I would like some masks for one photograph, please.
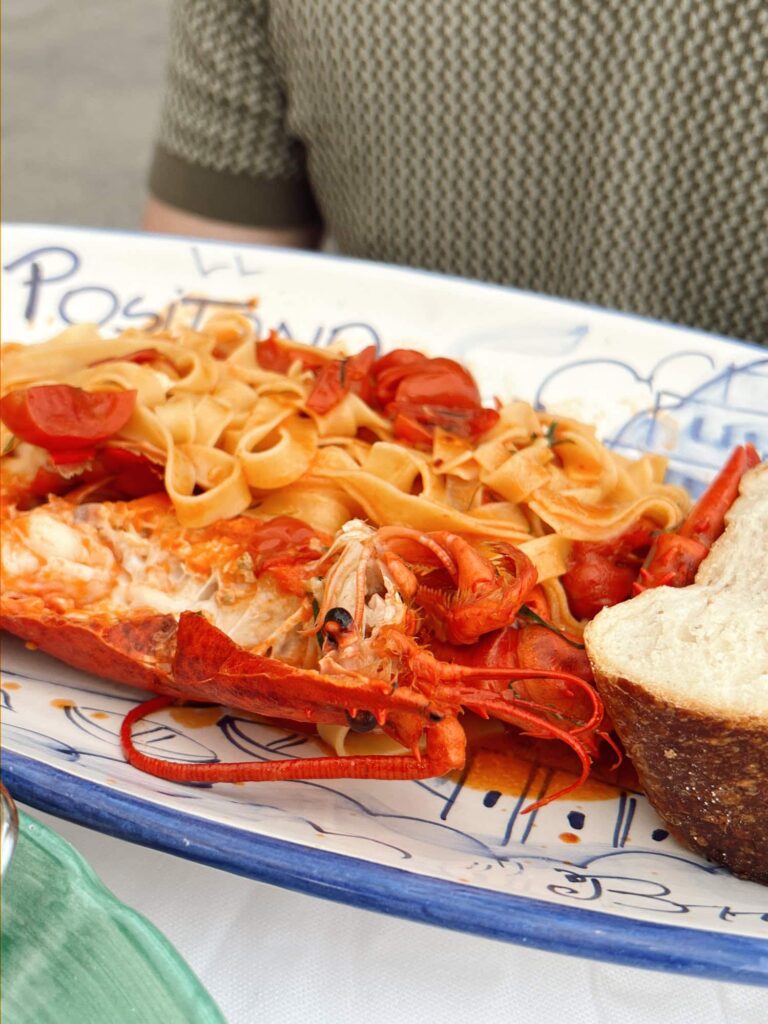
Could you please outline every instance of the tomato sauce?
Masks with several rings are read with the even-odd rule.
[[[547,791],[554,792],[567,786],[580,774],[577,757],[566,747],[556,742],[528,737],[503,728],[502,723],[474,721],[465,716],[463,721],[468,735],[467,763],[469,768],[464,779],[464,785],[476,790],[493,791],[512,796],[521,796],[527,791],[532,802],[540,794],[534,793],[536,781],[543,781],[544,772],[553,771]],[[562,797],[573,802],[613,800],[621,791],[641,791],[634,767],[626,757],[618,768],[611,767],[615,761],[615,752],[608,750],[593,766],[590,776],[582,786]],[[531,788],[531,781],[537,768],[541,773]]]

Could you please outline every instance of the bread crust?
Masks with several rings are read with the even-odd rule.
[[[730,868],[737,876],[768,884],[768,724],[764,718],[724,718],[681,707],[660,699],[637,682],[603,673],[594,664],[597,687],[649,799],[673,835],[698,854]]]

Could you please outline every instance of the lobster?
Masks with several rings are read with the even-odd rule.
[[[459,717],[467,711],[497,719],[537,736],[561,740],[576,754],[581,770],[571,783],[529,807],[529,811],[577,787],[586,779],[598,742],[607,737],[601,700],[588,680],[586,658],[575,673],[562,667],[558,645],[574,653],[572,641],[520,617],[527,601],[544,611],[534,566],[522,551],[502,543],[479,543],[449,532],[425,533],[401,527],[374,528],[360,521],[348,522],[334,539],[286,516],[264,522],[248,514],[204,528],[181,528],[165,495],[115,502],[90,502],[55,497],[28,511],[8,510],[4,525],[0,625],[63,661],[109,679],[155,691],[159,695],[131,710],[122,723],[121,740],[126,759],[135,767],[168,780],[194,782],[336,778],[417,779],[461,769],[466,761],[466,737]],[[177,764],[151,757],[134,747],[131,728],[139,719],[181,699],[219,703],[279,721],[340,724],[362,733],[378,727],[403,748],[403,754],[308,757],[272,762]]]
[[[738,495],[741,479],[747,471],[760,463],[760,456],[753,444],[747,443],[734,449],[725,465],[703,494],[680,527],[672,533],[660,533],[656,536],[632,590],[635,594],[659,586],[685,587],[693,583],[699,566],[725,527],[725,516]]]
[[[618,537],[598,542],[577,542],[573,544],[569,567],[562,579],[572,613],[579,619],[591,619],[603,608],[622,602],[643,591],[660,586],[685,587],[694,581],[698,568],[714,542],[724,530],[726,514],[738,494],[740,482],[745,472],[759,464],[761,458],[753,445],[748,443],[734,449],[725,465],[681,524],[672,532],[660,532],[652,521],[643,518]]]
[[[555,628],[533,565],[520,550],[503,543],[485,543],[446,531],[426,533],[400,526],[373,527],[352,520],[332,539],[285,515],[265,522],[248,513],[201,528],[181,527],[165,494],[156,465],[139,452],[105,443],[132,412],[135,392],[83,392],[65,385],[45,385],[4,396],[0,418],[22,443],[11,456],[25,471],[8,474],[1,491],[4,516],[0,625],[77,668],[158,693],[126,715],[121,731],[123,749],[130,764],[166,779],[186,782],[348,777],[410,780],[444,774],[465,766],[466,740],[460,717],[466,712],[497,719],[536,737],[560,740],[576,754],[581,770],[572,783],[527,808],[528,812],[582,784],[603,740],[616,749],[579,640]],[[134,748],[132,733],[134,722],[180,699],[216,702],[279,721],[339,724],[361,732],[379,728],[404,749],[402,754],[317,757],[258,763],[179,765],[152,758]],[[686,585],[719,532],[744,472],[760,459],[746,444],[732,458],[677,533],[654,536],[653,524],[641,522],[620,538],[580,547],[564,581],[573,612],[583,618],[650,585]],[[374,375],[376,401],[392,420],[394,433],[416,444],[429,445],[433,430],[447,422],[468,438],[484,431],[496,414],[480,407],[476,387],[457,364],[400,351],[371,364],[371,351],[349,360],[322,365],[309,401],[324,409],[347,390],[365,390]],[[27,458],[30,452],[50,456],[50,464]]]

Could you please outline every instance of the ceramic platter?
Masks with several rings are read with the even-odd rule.
[[[144,694],[76,672],[8,639],[3,656],[3,770],[10,792],[24,802],[118,836],[282,886],[431,923],[566,953],[737,981],[768,984],[768,888],[736,879],[679,847],[638,791],[605,788],[588,800],[576,793],[529,815],[520,812],[552,783],[548,767],[531,764],[516,794],[472,784],[471,778],[405,782],[338,781],[192,787],[167,783],[131,770],[121,758],[117,736],[121,718]],[[219,304],[245,310],[261,332],[273,326],[289,337],[322,345],[343,338],[351,351],[367,344],[416,347],[467,361],[487,395],[520,396],[558,413],[593,420],[604,438],[624,454],[652,450],[669,455],[671,477],[699,492],[734,444],[749,440],[768,453],[768,351],[693,331],[493,286],[332,257],[178,239],[43,226],[10,226],[3,238],[3,339],[24,342],[45,339],[70,322],[98,321],[106,332],[180,316],[194,324]],[[312,740],[263,727],[230,712],[214,722],[181,722],[159,713],[136,732],[146,751],[192,762],[293,757],[316,752]]]

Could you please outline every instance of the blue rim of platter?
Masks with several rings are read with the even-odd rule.
[[[6,784],[16,800],[107,834],[271,884],[366,909],[481,936],[592,959],[730,982],[768,986],[768,943],[763,939],[653,923],[464,885],[252,833],[144,801],[10,751],[2,751],[2,769]],[[339,255],[122,229],[9,222],[4,227],[155,238],[197,245],[234,248],[289,255],[299,260],[325,260],[378,269],[394,275],[421,275],[474,288],[504,292],[707,338],[763,352],[763,346],[670,322],[522,289],[416,268],[387,264]]]
[[[98,831],[273,885],[362,908],[472,934],[571,955],[723,981],[768,986],[768,943],[762,939],[651,923],[450,882],[295,843],[262,836],[154,804],[70,774],[14,752],[3,751],[2,767],[5,784],[16,800]]]

